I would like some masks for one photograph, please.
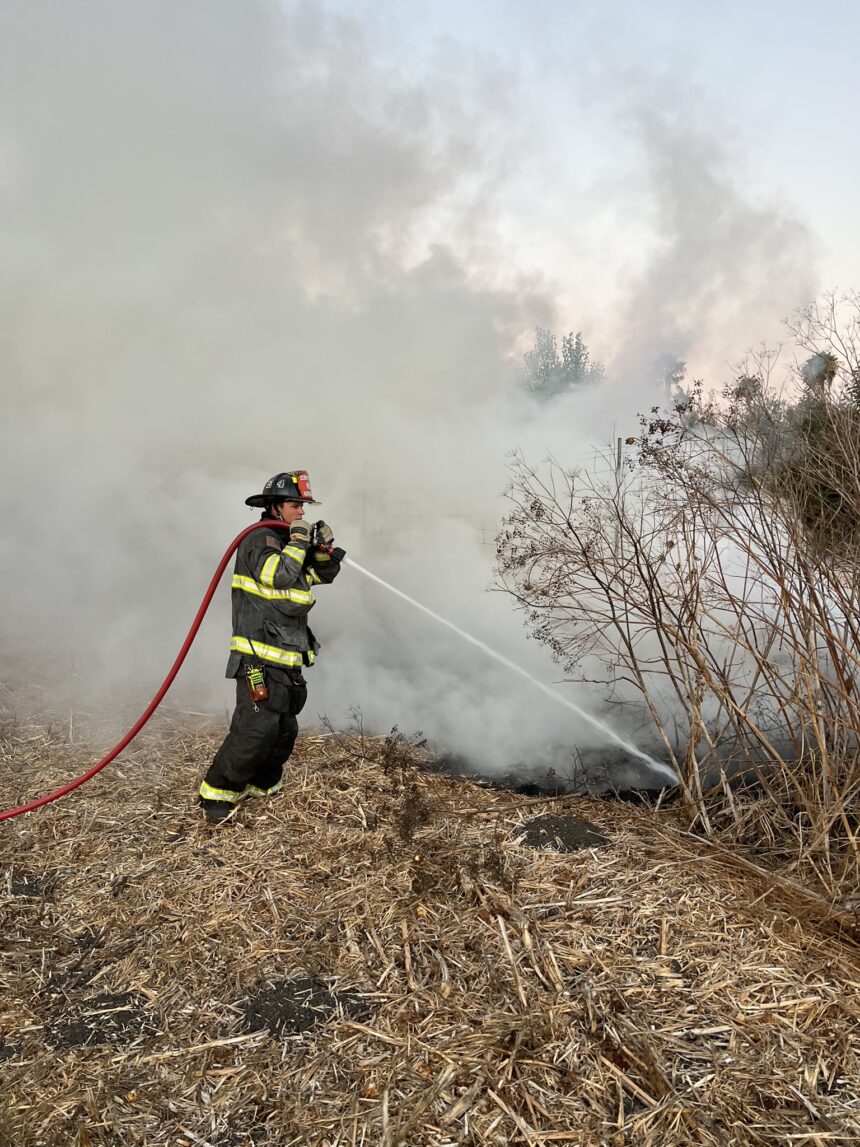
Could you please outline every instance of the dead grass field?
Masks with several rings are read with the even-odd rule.
[[[202,826],[192,795],[220,732],[164,716],[130,751],[84,788],[50,808],[0,825],[0,1143],[7,1147],[147,1144],[192,1147],[503,1144],[676,1145],[860,1143],[860,973],[852,919],[677,828],[671,813],[579,798],[538,801],[418,771],[398,743],[305,736],[298,745],[286,793],[268,802],[247,802],[232,825],[214,832]],[[0,740],[0,806],[39,794],[81,771],[97,755],[37,726],[5,723]],[[587,819],[600,832],[575,851],[527,847],[525,824],[544,814]]]

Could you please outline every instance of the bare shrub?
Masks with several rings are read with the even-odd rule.
[[[707,832],[726,831],[803,866],[829,894],[840,898],[858,875],[857,833],[860,630],[860,413],[852,389],[857,365],[832,341],[824,342],[819,364],[807,359],[800,397],[788,402],[771,385],[765,368],[745,374],[716,402],[694,391],[666,416],[656,408],[643,420],[624,469],[609,481],[550,462],[535,468],[519,455],[512,462],[511,509],[498,540],[498,581],[521,605],[536,638],[546,644],[575,680],[604,686],[607,701],[634,705],[648,734],[656,736],[677,771],[690,819]],[[753,786],[729,788],[727,777],[751,775]],[[808,349],[821,332],[807,320]]]

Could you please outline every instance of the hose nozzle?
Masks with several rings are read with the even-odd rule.
[[[321,542],[319,537],[320,533],[320,523],[318,522],[313,524],[312,541],[312,548],[331,557],[335,561],[340,562],[344,559],[346,552],[343,548]]]
[[[343,561],[346,555],[346,551],[342,547],[334,546],[327,546],[321,545],[316,548],[328,555],[334,560],[339,563]]]

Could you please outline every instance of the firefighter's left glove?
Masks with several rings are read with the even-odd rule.
[[[330,548],[333,544],[334,540],[334,536],[332,531],[328,524],[323,521],[319,521],[315,524],[314,531],[315,543],[319,546]]]
[[[291,543],[296,543],[310,545],[312,534],[312,528],[311,524],[302,520],[296,520],[290,526],[290,532],[289,537]]]

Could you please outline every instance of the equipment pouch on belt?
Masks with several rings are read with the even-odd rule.
[[[265,671],[259,660],[255,658],[253,662],[244,662],[247,682],[251,699],[255,707],[258,702],[266,702],[269,697],[269,689],[267,684]]]

